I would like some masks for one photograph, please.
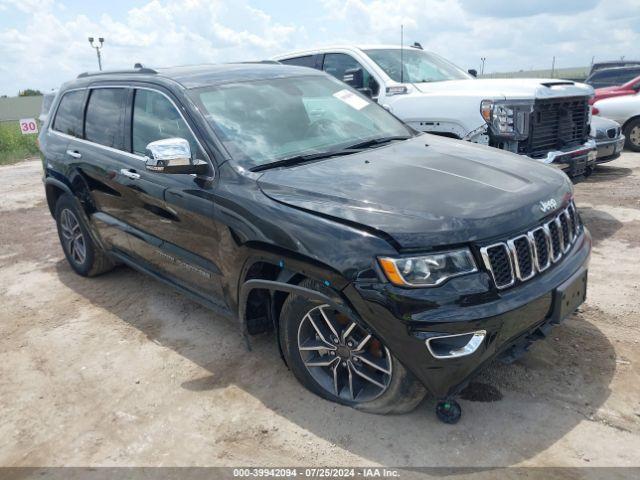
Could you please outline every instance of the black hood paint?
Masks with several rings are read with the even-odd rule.
[[[375,149],[298,166],[267,171],[258,180],[264,195],[287,205],[376,229],[390,235],[404,249],[426,249],[489,239],[524,230],[552,213],[542,211],[540,202],[555,199],[559,208],[569,200],[572,190],[571,183],[563,173],[553,167],[497,149],[431,135],[421,135],[415,138]]]

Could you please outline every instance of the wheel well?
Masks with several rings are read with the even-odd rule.
[[[247,323],[247,332],[251,335],[272,331],[277,323],[282,306],[288,294],[284,292],[275,291],[272,296],[270,291],[265,289],[254,289],[248,295],[244,321]],[[262,261],[257,261],[248,269],[242,282],[253,279],[270,280],[277,280],[282,271],[281,267],[275,264]],[[297,284],[305,278],[302,274],[293,274],[286,283]]]
[[[46,184],[45,189],[46,196],[48,207],[52,216],[54,217],[56,204],[60,196],[66,192],[61,188],[51,184]]]
[[[622,127],[622,131],[624,132],[629,124],[634,121],[640,119],[640,115],[636,115],[636,116],[630,118],[624,123]]]

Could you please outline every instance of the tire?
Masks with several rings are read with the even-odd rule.
[[[328,400],[355,408],[365,412],[377,414],[399,414],[411,411],[422,401],[426,394],[426,389],[388,350],[381,342],[331,307],[291,294],[284,302],[279,319],[279,335],[286,362],[297,380],[310,391]],[[314,281],[306,279],[299,283],[301,287],[327,293],[329,289]]]
[[[624,128],[624,133],[626,138],[625,143],[625,147],[631,150],[636,152],[640,152],[640,117],[630,120]]]
[[[114,264],[100,247],[96,245],[89,233],[75,199],[70,195],[65,193],[59,197],[55,209],[55,216],[59,237],[64,254],[69,264],[75,272],[82,276],[89,277],[100,275],[114,268]]]

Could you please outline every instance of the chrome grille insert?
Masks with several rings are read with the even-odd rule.
[[[521,236],[508,240],[507,244],[509,247],[514,266],[515,273],[518,280],[523,281],[527,280],[535,275],[534,257],[532,250],[532,245],[528,236],[529,235],[521,235]]]
[[[550,237],[551,251],[550,249],[551,258],[553,262],[557,262],[562,255],[562,243],[560,227],[558,219],[557,218],[546,224],[546,229]]]
[[[509,250],[506,244],[502,243],[497,244],[491,245],[481,250],[484,261],[486,265],[491,265],[490,271],[495,283],[498,288],[505,288],[515,284],[515,279],[511,257]]]
[[[539,273],[545,270],[551,265],[550,246],[550,240],[544,227],[539,227],[529,232],[529,237],[534,247],[535,263],[536,269]]]
[[[559,261],[570,249],[578,237],[580,225],[574,205],[571,203],[550,221],[527,232],[502,242],[483,247],[480,250],[485,265],[492,277],[497,288],[502,289],[512,286],[518,281],[523,282],[532,278],[538,273],[545,271],[551,264]]]

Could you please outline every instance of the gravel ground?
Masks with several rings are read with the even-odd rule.
[[[271,336],[256,337],[252,353],[246,350],[236,325],[215,318],[209,311],[139,273],[123,268],[91,280],[73,274],[64,259],[43,194],[40,162],[28,162],[0,168],[0,466],[181,466],[294,465],[487,466],[640,466],[640,154],[625,153],[622,158],[598,168],[594,177],[576,186],[576,202],[594,238],[587,303],[520,361],[510,366],[492,365],[478,378],[474,389],[462,401],[463,419],[453,427],[436,421],[433,400],[427,400],[411,414],[393,417],[372,416],[324,401],[304,390],[282,364]]]

